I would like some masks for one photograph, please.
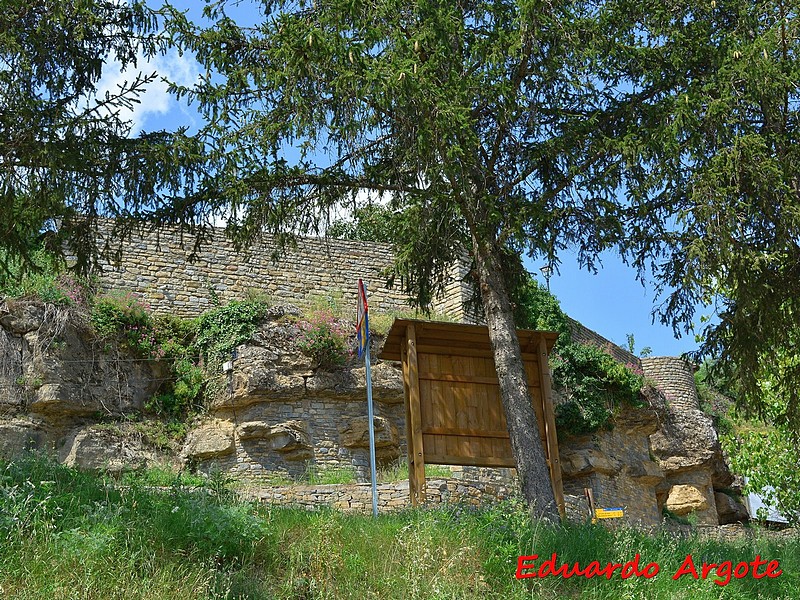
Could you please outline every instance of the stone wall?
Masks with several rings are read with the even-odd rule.
[[[678,357],[648,357],[641,360],[646,377],[655,383],[659,390],[661,390],[668,404],[678,410],[687,410],[692,411],[700,409],[699,400],[694,379],[694,367],[688,362]]]
[[[678,516],[692,514],[700,525],[718,525],[720,521],[732,522],[746,517],[746,511],[732,511],[717,505],[715,492],[729,487],[733,480],[723,455],[712,419],[700,409],[692,366],[684,360],[674,357],[653,357],[641,359],[645,377],[655,385],[659,393],[651,397],[652,404],[658,408],[660,415],[660,428],[649,437],[652,451],[665,475],[665,479],[656,489],[659,504]]]
[[[656,487],[663,482],[664,475],[659,465],[651,459],[649,436],[658,429],[658,415],[649,408],[629,408],[615,415],[610,427],[585,436],[570,436],[559,440],[564,488],[565,495],[581,499],[585,488],[591,488],[597,508],[624,507],[626,523],[651,526],[658,524],[661,519],[660,508],[657,503]]]
[[[232,373],[217,375],[228,378],[226,390],[210,407],[208,416],[193,425],[180,454],[186,465],[208,472],[215,469],[260,486],[279,475],[300,479],[308,468],[349,468],[363,481],[369,476],[365,368],[354,360],[336,372],[319,369],[296,348],[300,333],[298,308],[277,305],[270,308],[268,318],[248,343],[240,347]],[[96,340],[80,318],[38,303],[8,302],[0,306],[0,393],[0,437],[0,456],[9,457],[27,447],[56,451],[62,462],[93,469],[122,470],[148,464],[156,454],[138,445],[135,429],[126,438],[123,423],[138,413],[164,374],[157,362],[136,360]],[[731,482],[711,420],[700,411],[690,366],[676,358],[642,359],[644,374],[661,388],[648,396],[649,407],[617,414],[612,428],[587,436],[559,439],[565,491],[573,514],[584,514],[582,489],[592,487],[598,507],[625,506],[628,523],[658,524],[663,505],[680,516],[693,512],[701,524],[716,524],[720,519],[720,493]],[[379,461],[386,465],[405,455],[405,417],[402,380],[398,364],[376,360],[372,373]],[[428,482],[429,503],[467,499],[471,503],[505,495],[516,486],[513,469],[453,468],[451,478]],[[367,485],[350,489],[310,488],[265,493],[265,500],[305,505],[320,502],[356,509],[369,505]],[[393,483],[382,492],[386,505],[399,506],[407,501],[407,488]],[[377,356],[381,339],[373,339],[373,354]],[[120,424],[96,423],[117,418]],[[730,521],[743,518],[728,511]]]
[[[570,328],[571,337],[574,342],[579,343],[593,345],[608,351],[614,359],[623,364],[628,365],[641,366],[641,359],[628,351],[618,346],[596,332],[586,327],[578,321],[568,317]]]
[[[394,257],[388,244],[321,238],[303,237],[276,262],[271,258],[277,247],[273,237],[267,236],[244,251],[237,251],[221,229],[215,229],[210,242],[205,243],[191,260],[190,239],[183,240],[177,231],[143,234],[123,243],[120,264],[103,263],[99,281],[104,288],[135,292],[148,301],[155,312],[192,318],[213,307],[216,298],[223,302],[246,297],[250,293],[264,293],[282,303],[289,303],[302,307],[331,298],[335,299],[343,310],[355,312],[357,280],[362,277],[368,287],[370,307],[373,311],[391,313],[409,310],[408,298],[403,292],[399,280],[393,288],[387,288],[385,271],[392,266]],[[452,269],[443,295],[435,300],[432,310],[458,320],[464,319],[463,302],[467,299],[468,287],[462,280],[466,273],[466,264],[457,263]]]
[[[258,490],[250,494],[266,504],[286,506],[298,506],[310,509],[326,506],[341,510],[365,512],[371,510],[372,502],[371,485],[367,483],[347,485],[309,485],[278,487]],[[489,482],[477,480],[437,479],[426,480],[426,504],[430,506],[452,503],[456,503],[477,506],[491,504],[509,497],[515,492],[513,486],[500,485]],[[384,483],[377,486],[379,508],[381,512],[402,510],[411,506],[408,480],[395,483]]]

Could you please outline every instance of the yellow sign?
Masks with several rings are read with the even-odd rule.
[[[595,518],[599,519],[620,518],[624,516],[624,509],[620,507],[620,508],[595,509]]]

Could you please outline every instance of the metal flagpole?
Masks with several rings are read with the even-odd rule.
[[[375,449],[374,426],[371,372],[370,351],[370,340],[366,286],[360,278],[358,284],[358,302],[357,333],[359,333],[359,354],[363,347],[365,359],[367,395],[368,407],[369,435],[372,499],[373,516],[377,517],[378,513],[377,504],[377,482]]]
[[[375,448],[374,429],[372,392],[371,371],[369,341],[369,333],[367,333],[367,338],[365,359],[368,408],[369,430],[370,459],[371,467],[372,497],[373,516],[377,517],[378,512],[377,505],[377,485]]]

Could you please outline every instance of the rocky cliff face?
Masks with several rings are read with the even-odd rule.
[[[300,315],[293,307],[273,307],[267,322],[260,327],[249,344],[239,347],[232,371],[227,374],[227,388],[210,407],[208,421],[192,433],[182,453],[186,460],[205,471],[215,468],[255,481],[272,479],[277,474],[294,477],[306,472],[309,461],[321,468],[346,466],[353,468],[360,479],[367,478],[369,470],[365,370],[363,366],[351,364],[334,371],[315,369],[312,360],[298,351],[295,345],[301,331],[291,318]],[[379,462],[386,464],[398,458],[404,450],[404,425],[403,388],[398,365],[376,362],[372,373],[377,457]]]
[[[275,306],[249,343],[239,347],[232,371],[217,374],[221,391],[204,417],[194,422],[181,449],[153,443],[142,420],[142,406],[166,376],[166,368],[156,361],[139,361],[114,345],[96,340],[81,314],[35,302],[6,302],[0,306],[0,456],[11,457],[29,447],[54,452],[62,462],[84,468],[118,471],[169,460],[203,472],[219,470],[258,485],[280,477],[298,478],[310,467],[349,467],[364,481],[369,473],[365,368],[353,362],[334,372],[314,368],[312,361],[297,350],[297,308]],[[564,484],[572,514],[579,518],[586,514],[583,490],[591,487],[599,507],[625,506],[628,522],[659,524],[662,506],[679,515],[694,512],[703,524],[742,519],[739,508],[719,491],[731,482],[711,422],[699,409],[689,367],[670,359],[644,360],[645,372],[660,387],[649,391],[650,407],[619,412],[610,430],[560,440]],[[382,465],[405,455],[405,415],[400,365],[377,361],[373,368],[377,457]],[[457,489],[469,479],[480,480],[483,489],[506,489],[513,479],[506,470],[456,469]]]
[[[660,416],[658,429],[650,437],[652,451],[665,475],[664,481],[657,486],[657,497],[660,506],[679,516],[694,514],[700,524],[714,525],[736,522],[747,518],[747,511],[725,492],[735,480],[727,466],[712,419],[701,410],[691,365],[677,357],[655,357],[641,360],[645,376],[657,386],[659,393],[652,396],[651,402],[658,410]]]
[[[165,373],[164,367],[156,362],[137,360],[112,343],[98,341],[87,324],[86,316],[77,311],[35,301],[6,301],[0,305],[0,456],[11,457],[30,448],[57,453],[62,461],[87,468],[106,468],[117,470],[141,463],[155,454],[111,439],[108,428],[92,426],[97,423],[140,413],[144,403],[156,390]]]

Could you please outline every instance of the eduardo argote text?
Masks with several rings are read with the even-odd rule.
[[[637,553],[633,559],[623,563],[607,563],[602,565],[597,561],[593,561],[582,567],[579,563],[559,563],[557,554],[553,553],[550,557],[540,561],[538,555],[518,556],[516,579],[555,577],[567,579],[573,577],[584,577],[588,579],[595,577],[603,577],[610,579],[615,576],[624,579],[635,577],[652,578],[659,574],[661,567],[653,561],[640,566],[641,556]],[[704,579],[713,578],[714,583],[721,586],[727,585],[732,578],[739,579],[750,577],[754,579],[777,578],[783,573],[777,560],[764,560],[758,554],[751,562],[739,562],[735,564],[731,561],[723,561],[719,563],[704,562],[697,564],[689,553],[672,576],[673,581],[687,576],[696,579]]]

